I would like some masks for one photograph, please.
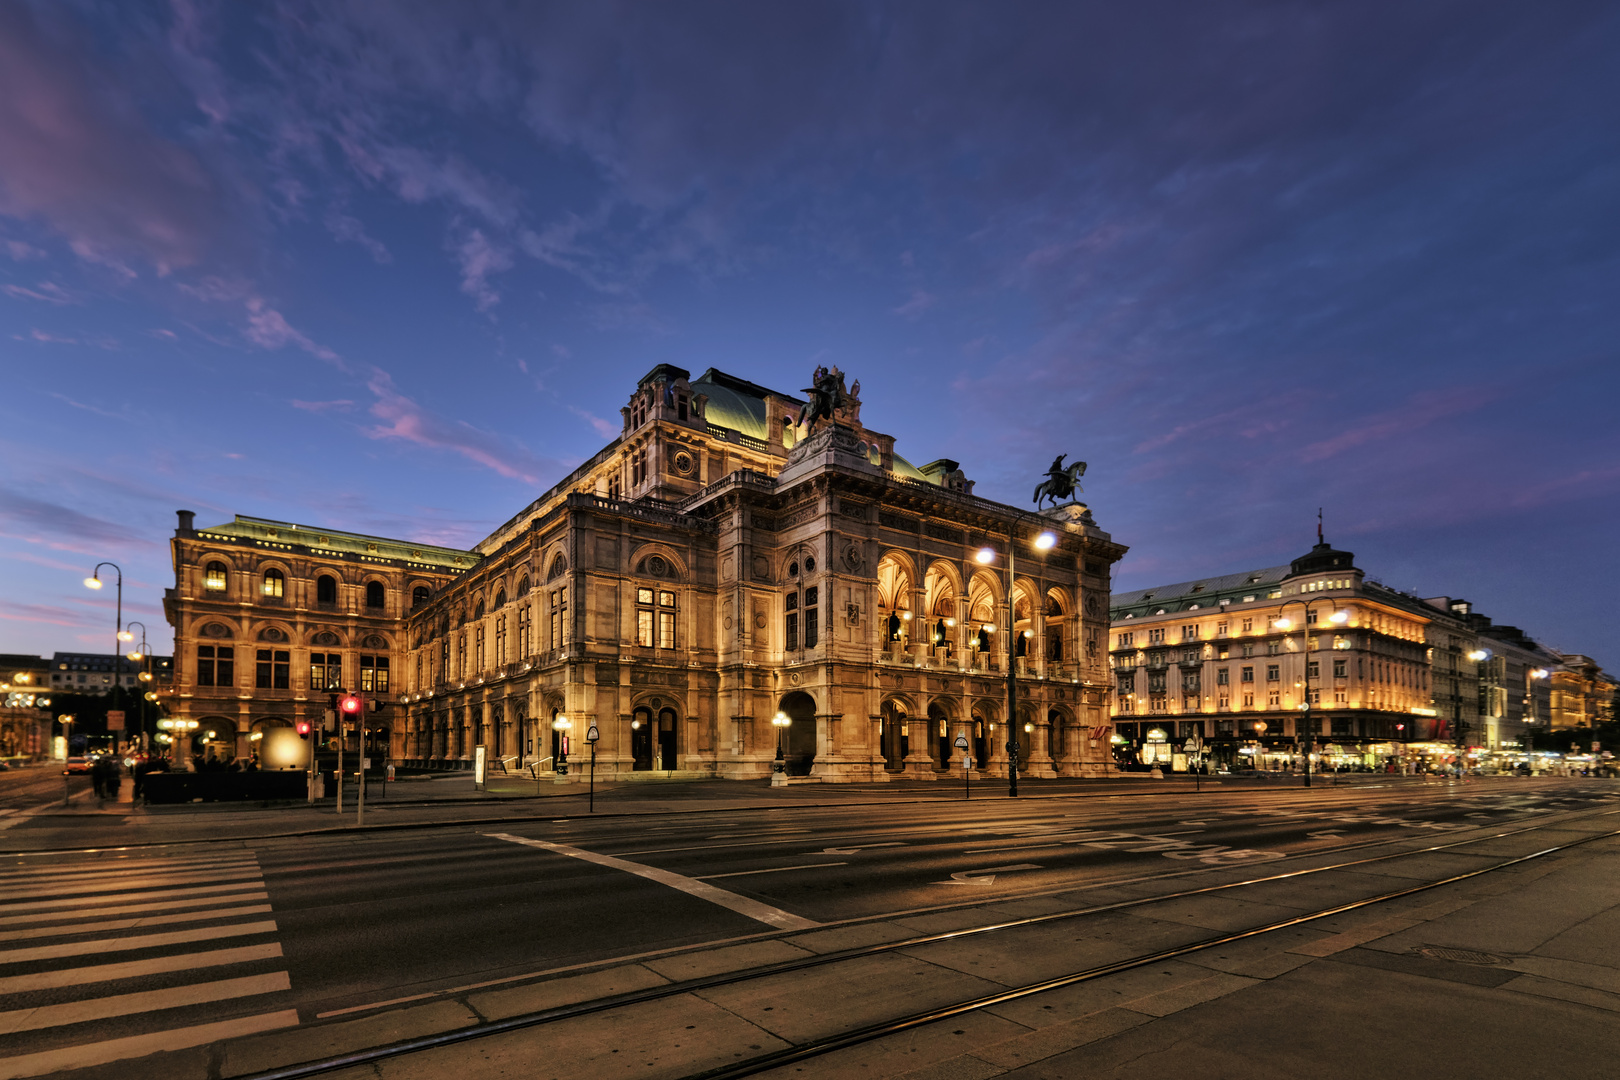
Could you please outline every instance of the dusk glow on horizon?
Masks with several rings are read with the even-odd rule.
[[[1377,581],[1426,597],[1450,595],[1548,645],[1620,667],[1610,615],[1620,581],[1613,538],[1620,525],[1620,289],[1620,8],[1595,4],[1120,5],[289,3],[144,3],[0,5],[0,339],[9,389],[0,498],[0,652],[107,651],[118,590],[84,586],[103,559],[122,567],[122,618],[141,620],[154,654],[171,650],[162,604],[177,509],[207,528],[239,514],[450,547],[471,547],[618,436],[625,400],[655,364],[722,372],[796,394],[821,364],[862,382],[863,420],[913,463],[955,459],[980,495],[1023,508],[1056,454],[1087,463],[1080,497],[1127,554],[1113,579],[1118,592],[1287,563],[1324,535]]]

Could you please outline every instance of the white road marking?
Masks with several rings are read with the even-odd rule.
[[[949,881],[933,882],[937,884],[960,884],[964,885],[977,884],[989,885],[995,881],[996,875],[1018,871],[1038,869],[1043,868],[1036,864],[1016,864],[1013,865],[987,868],[976,870],[953,873]]]
[[[200,921],[269,913],[272,908],[268,903],[235,908],[173,913],[91,923],[71,923],[31,928],[24,930],[0,931],[0,941],[34,939],[92,933],[103,933],[190,921]]]
[[[748,871],[696,876],[693,880],[707,880],[772,873],[795,870],[829,867],[846,866],[848,862],[834,862],[830,863],[808,864],[803,865]]]
[[[13,1080],[94,1066],[120,1060],[203,1045],[224,1039],[298,1025],[297,1010],[284,1010],[277,1012],[93,1043],[84,1044],[15,1057],[0,1059],[0,1080]]]
[[[223,869],[244,865],[257,866],[257,859],[251,852],[240,855],[215,858],[179,858],[146,860],[122,859],[107,859],[60,864],[45,868],[6,870],[5,875],[7,880],[35,879],[43,877],[59,878],[104,875],[110,873],[138,873],[144,876],[154,871],[173,871]],[[16,857],[30,857],[25,853]]]
[[[230,870],[172,875],[155,874],[93,884],[87,881],[60,884],[56,883],[37,883],[21,888],[0,890],[0,901],[36,897],[59,897],[69,894],[86,897],[85,902],[94,902],[94,894],[137,888],[164,888],[170,885],[191,885],[208,882],[248,878],[261,878],[261,871],[256,867],[245,867],[240,870]]]
[[[759,902],[675,873],[573,847],[506,834],[483,834],[493,838],[545,850],[629,873],[687,893],[761,922],[784,929],[812,929],[821,924]]]
[[[448,991],[437,991],[413,995],[334,1010],[317,1013],[316,1018],[321,1019],[395,1005],[437,996]]]
[[[20,915],[0,916],[0,926],[80,919],[91,916],[120,915],[152,911],[170,911],[176,908],[195,907],[213,904],[228,904],[268,899],[262,884],[250,885],[241,888],[262,890],[254,892],[232,892],[225,895],[213,895],[107,907],[72,912],[52,911]]]
[[[822,854],[854,854],[862,850],[900,846],[907,846],[902,842],[885,842],[845,847],[830,847],[823,849]]]
[[[24,993],[162,973],[260,960],[280,958],[283,954],[280,943],[267,943],[250,946],[158,957],[144,960],[34,973],[0,978],[0,994]]]
[[[72,898],[9,904],[0,909],[10,913],[34,910],[71,908],[82,909],[89,903],[102,904],[126,900],[148,900],[158,895],[167,898],[206,894],[259,890],[264,888],[263,881],[251,881],[167,890],[156,887],[142,891],[107,896]],[[210,897],[209,902],[215,902],[220,897]]]
[[[0,950],[0,965],[115,951],[127,951],[193,942],[276,932],[277,928],[274,919],[249,923],[125,937],[61,943],[54,945],[4,950]]]
[[[91,1021],[107,1017],[120,1016],[282,991],[291,990],[289,974],[285,971],[77,1001],[0,1013],[0,1035]]]

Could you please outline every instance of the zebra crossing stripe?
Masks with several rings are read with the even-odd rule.
[[[34,883],[24,887],[0,890],[0,901],[36,897],[62,897],[69,894],[86,897],[83,902],[94,902],[93,894],[140,888],[156,889],[176,885],[193,885],[205,882],[225,881],[250,877],[258,880],[263,876],[257,866],[240,869],[175,875],[157,874],[107,881],[103,879],[93,883],[89,881],[64,884],[52,883]]]
[[[0,926],[9,926],[71,920],[95,916],[134,914],[153,911],[171,911],[177,908],[199,907],[211,904],[231,904],[269,899],[261,884],[248,884],[240,887],[259,891],[165,900],[138,904],[96,907],[93,912],[84,910],[72,912],[50,911],[0,917]]]
[[[299,1023],[297,1010],[284,1010],[225,1021],[155,1032],[0,1059],[0,1080],[13,1080],[90,1067],[124,1059],[199,1046],[225,1039],[294,1026]]]
[[[273,942],[263,944],[158,957],[149,959],[4,977],[0,977],[0,995],[31,992],[197,968],[279,958],[283,955],[281,945]]]
[[[120,1016],[288,990],[291,986],[288,971],[271,973],[77,1001],[0,1013],[0,1035],[57,1027],[115,1016]]]
[[[149,900],[158,895],[167,898],[203,894],[260,889],[264,887],[262,881],[253,881],[172,889],[158,893],[150,889],[122,894],[89,898],[71,898],[8,904],[4,910],[16,912],[62,908],[67,907],[82,909],[89,903],[101,904],[126,900]]]
[[[248,923],[135,936],[60,943],[53,945],[0,950],[0,964],[12,964],[115,951],[128,951],[230,937],[245,936],[277,932],[277,925],[273,919]]]
[[[190,921],[199,921],[269,913],[272,907],[268,903],[242,907],[153,915],[91,923],[66,923],[20,930],[0,931],[0,941],[22,940],[92,933],[103,933]],[[103,914],[99,910],[85,914]]]

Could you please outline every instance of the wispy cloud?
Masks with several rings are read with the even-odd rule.
[[[938,299],[933,295],[920,289],[913,291],[911,297],[904,303],[892,309],[893,313],[901,317],[914,320],[936,305]]]
[[[510,269],[513,264],[510,252],[492,243],[481,229],[474,228],[469,230],[456,246],[455,251],[462,276],[461,291],[474,299],[477,310],[486,313],[500,302],[501,296],[489,283],[489,276]]]
[[[433,449],[450,451],[506,477],[537,486],[542,477],[557,472],[557,463],[544,460],[498,436],[461,421],[448,419],[423,407],[398,391],[391,376],[381,369],[373,368],[367,386],[378,397],[369,412],[383,423],[365,431],[373,439],[398,439]]]
[[[321,359],[342,366],[341,357],[330,349],[320,345],[292,327],[280,312],[268,306],[263,299],[255,296],[245,302],[247,313],[247,328],[243,334],[252,344],[267,350],[275,350],[288,345],[293,345]]]
[[[1460,386],[1453,389],[1421,392],[1399,407],[1370,415],[1339,434],[1307,446],[1302,454],[1306,461],[1320,461],[1365,444],[1399,438],[1405,440],[1417,431],[1442,420],[1477,410],[1503,395],[1501,391],[1492,387]]]
[[[622,424],[617,424],[605,419],[598,417],[583,409],[573,405],[567,405],[569,411],[587,422],[600,435],[607,438],[611,438],[621,434]]]
[[[32,300],[62,306],[78,303],[79,299],[66,291],[60,286],[52,282],[40,282],[32,289],[14,285],[0,286],[0,290],[13,298]]]
[[[363,225],[357,218],[333,210],[326,215],[325,222],[328,231],[339,241],[358,245],[368,252],[377,264],[387,264],[392,262],[392,254],[384,244],[368,234]]]
[[[332,411],[348,412],[353,410],[355,402],[350,400],[310,401],[294,399],[289,402],[297,409],[314,413],[322,413]]]
[[[150,544],[149,540],[142,538],[127,526],[97,518],[58,504],[35,498],[14,490],[0,488],[0,534],[59,550],[94,552],[106,550],[107,545]]]

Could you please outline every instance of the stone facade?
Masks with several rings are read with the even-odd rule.
[[[1033,644],[1018,660],[1030,774],[1098,775],[1108,770],[1105,639],[1110,567],[1125,552],[1085,514],[1037,516],[977,497],[956,462],[942,459],[918,469],[894,452],[893,438],[864,427],[855,395],[812,434],[794,423],[802,401],[710,369],[698,379],[665,364],[640,380],[625,409],[622,436],[478,546],[479,564],[407,617],[407,762],[464,763],[479,744],[510,767],[551,771],[566,754],[577,768],[593,726],[597,773],[659,772],[753,779],[770,774],[780,745],[789,773],[830,782],[942,776],[961,760],[950,743],[967,736],[981,773],[1005,775],[1006,632],[976,633],[982,622],[1003,626],[1004,577],[974,562],[974,552],[1019,530],[1019,626]],[[1043,556],[1027,545],[1037,526],[1055,531],[1060,542]],[[780,714],[793,720],[781,735],[770,720]]]
[[[182,511],[170,548],[177,583],[164,593],[165,614],[174,631],[175,646],[172,684],[158,691],[168,717],[199,721],[196,744],[182,749],[227,759],[250,755],[253,734],[307,720],[319,727],[333,689],[359,689],[381,707],[368,716],[369,739],[377,756],[397,756],[405,738],[397,704],[405,655],[403,625],[412,605],[422,605],[480,560],[475,553],[249,517],[198,530],[192,512]]]

